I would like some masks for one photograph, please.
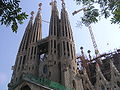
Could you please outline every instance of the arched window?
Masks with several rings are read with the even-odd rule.
[[[31,90],[31,88],[27,85],[26,85],[20,88],[22,89],[19,90]]]
[[[26,55],[24,55],[22,64],[24,65],[25,63]]]
[[[72,83],[73,83],[73,86],[74,90],[76,90],[76,84],[74,79]]]

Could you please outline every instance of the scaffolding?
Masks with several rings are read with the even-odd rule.
[[[43,88],[48,88],[48,90],[73,90],[73,88],[69,88],[62,85],[56,82],[46,79],[46,78],[34,76],[30,74],[24,74],[22,78],[23,79],[18,80],[17,82],[12,85],[9,85],[9,89],[7,90],[14,90],[14,88],[15,88],[21,83],[24,81],[25,81],[36,84],[37,85],[45,87]]]

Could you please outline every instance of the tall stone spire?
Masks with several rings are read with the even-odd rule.
[[[30,34],[31,38],[30,36],[30,43],[28,49],[27,58],[26,67],[26,71],[25,72],[29,74],[31,74],[37,76],[38,76],[38,71],[39,67],[38,69],[39,65],[39,60],[37,58],[37,53],[38,47],[37,49],[37,44],[42,38],[42,23],[41,10],[42,2],[41,4],[40,2],[39,7],[37,14],[35,18],[34,24],[32,30]]]
[[[63,46],[66,45],[67,45],[67,47],[63,47],[63,50],[61,54],[64,56],[65,55],[67,57],[74,58],[75,56],[75,51],[73,50],[75,50],[73,38],[72,31],[68,17],[68,14],[65,8],[65,4],[64,0],[62,0],[62,4],[61,17],[61,25],[60,34],[60,38],[63,38],[64,36]],[[66,42],[64,41],[70,41],[68,42],[64,43]],[[67,49],[64,49],[65,48]]]
[[[52,1],[50,4],[52,7],[51,15],[49,29],[49,36],[50,40],[49,45],[49,49],[50,49],[48,53],[52,55],[56,55],[57,53],[57,38],[58,40],[57,36],[58,38],[59,26],[59,15],[57,7],[57,2],[56,1]]]
[[[60,44],[60,52],[61,66],[64,66],[62,67],[61,67],[61,71],[64,71],[60,73],[62,74],[61,75],[62,79],[61,77],[62,84],[66,86],[66,87],[70,87],[76,89],[75,86],[76,83],[74,82],[78,82],[77,81],[74,76],[76,75],[77,71],[77,64],[75,60],[76,60],[75,53],[75,47],[73,39],[72,31],[68,17],[68,14],[65,7],[65,3],[64,0],[62,0],[62,4],[61,17],[60,26],[61,24],[60,29],[60,33],[59,37],[60,41],[59,40]],[[69,81],[66,80],[68,79]]]
[[[55,1],[51,0],[53,1],[50,3],[52,10],[51,11],[51,15],[49,29],[49,34],[48,39],[49,37],[48,48],[48,62],[56,63],[51,67],[49,67],[50,76],[48,76],[50,80],[52,80],[56,82],[59,82],[59,74],[58,74],[60,71],[57,65],[58,65],[58,46],[57,48],[58,42],[58,38],[59,24],[59,15],[57,7],[57,2],[54,0]],[[55,68],[57,69],[54,69]]]
[[[62,26],[61,26],[63,31],[61,31],[61,35],[67,37],[68,37],[68,38],[73,40],[73,37],[71,28],[70,23],[68,18],[68,14],[65,7],[65,3],[64,0],[60,0],[62,1],[62,5],[61,16],[61,20]]]
[[[57,3],[56,0],[54,1],[52,0],[52,2],[50,4],[52,8],[51,13],[50,23],[49,30],[49,36],[57,36],[58,34],[58,30],[59,24],[58,26],[59,22],[59,15],[57,7]]]
[[[30,35],[31,30],[33,26],[33,19],[34,15],[33,17],[34,12],[32,10],[31,15],[29,22],[27,26],[23,37],[20,45],[19,52],[26,50],[28,46]]]
[[[34,12],[32,10],[31,15],[31,16],[28,24],[25,30],[25,32],[22,39],[19,49],[17,55],[15,65],[13,67],[13,71],[14,69],[12,76],[11,82],[16,82],[21,76],[25,68],[23,67],[25,67],[25,63],[27,59],[26,60],[27,51],[29,43],[30,33],[33,26],[33,16]]]
[[[34,22],[32,34],[31,42],[36,42],[42,39],[42,23],[41,10],[42,3],[39,4],[39,8],[37,14],[37,15]]]
[[[62,1],[62,7],[65,8],[65,4],[64,0],[60,0]]]

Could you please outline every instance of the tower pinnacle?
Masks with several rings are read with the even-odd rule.
[[[66,8],[65,7],[65,1],[64,0],[60,0],[62,1],[62,7]]]
[[[33,20],[34,10],[33,12],[32,10],[30,19]]]
[[[57,1],[56,0],[52,1],[54,0],[51,0],[50,5],[53,6],[51,7],[56,6]]]
[[[37,41],[42,39],[42,20],[41,9],[42,3],[39,3],[39,6],[37,14],[34,22],[33,29],[31,33],[31,38],[30,42],[32,43],[33,42],[37,42]],[[33,12],[30,14],[33,15]]]
[[[51,0],[50,5],[53,6],[53,0]]]
[[[31,13],[32,17],[34,13],[34,12],[33,10]]]
[[[61,0],[63,5],[64,4],[65,4],[64,0]]]
[[[39,10],[40,12],[42,8],[40,7],[42,7],[42,3],[39,3]]]

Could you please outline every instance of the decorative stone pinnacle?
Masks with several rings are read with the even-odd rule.
[[[61,0],[63,4],[64,2],[65,4],[64,0]]]
[[[32,17],[34,15],[34,11],[32,11],[31,13]]]
[[[39,3],[39,10],[41,10],[42,3]]]
[[[50,5],[53,5],[53,0],[51,0]]]
[[[81,50],[83,50],[83,47],[80,47]]]
[[[62,5],[66,5],[65,4],[64,0],[60,0],[62,1]]]
[[[88,51],[89,55],[91,51],[89,49]]]
[[[33,20],[34,11],[32,11],[31,14],[31,18],[29,19]]]
[[[84,55],[83,48],[84,47],[80,47],[82,55]]]
[[[53,2],[50,2],[50,5],[53,5]]]
[[[51,6],[56,5],[57,1],[56,0],[52,1],[54,0],[51,0],[50,4]]]
[[[54,0],[55,3],[58,3],[56,2],[58,1]]]
[[[90,52],[92,51],[88,50],[88,52],[90,60],[91,60],[91,57]]]

